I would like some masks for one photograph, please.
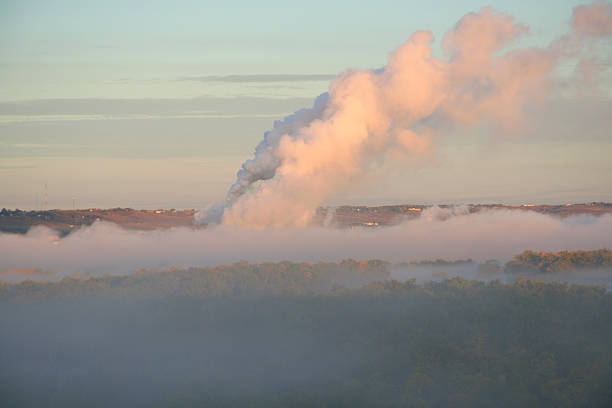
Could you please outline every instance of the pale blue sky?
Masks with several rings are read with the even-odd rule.
[[[79,206],[194,207],[222,198],[238,167],[273,122],[296,109],[310,105],[312,99],[328,88],[330,76],[348,68],[374,68],[385,64],[387,54],[418,29],[431,29],[438,40],[462,15],[489,5],[512,15],[532,29],[520,45],[544,45],[567,30],[574,1],[547,0],[538,2],[516,1],[301,1],[108,1],[0,0],[0,207],[34,207],[45,183],[49,184],[49,207],[71,207],[73,195],[79,197]],[[507,149],[498,149],[498,164],[491,162],[490,153],[472,138],[441,146],[441,153],[432,164],[420,169],[397,169],[391,175],[334,199],[340,202],[422,202],[478,200],[515,202],[532,199],[554,202],[612,199],[611,167],[601,153],[610,153],[610,103],[590,102],[585,109],[595,127],[570,133],[572,120],[565,119],[534,137],[510,140]],[[530,155],[521,153],[521,169],[513,168],[513,153],[529,144],[533,161],[524,159]],[[457,180],[448,180],[448,171],[465,173],[464,192],[456,191]],[[469,178],[469,173],[489,172],[492,180],[506,180],[503,185]],[[543,167],[572,181],[569,185],[537,172]],[[238,75],[221,81],[212,76]],[[418,183],[405,183],[406,177],[418,178]]]
[[[223,93],[223,89],[193,89],[193,84],[173,84],[169,81],[185,76],[265,73],[288,74],[318,73],[333,74],[348,68],[369,68],[384,65],[387,53],[400,44],[415,30],[430,29],[440,38],[465,12],[476,11],[488,4],[508,12],[533,28],[526,43],[545,44],[566,29],[573,2],[556,0],[534,2],[500,1],[491,2],[442,0],[425,2],[403,1],[315,1],[301,2],[275,1],[242,2],[238,1],[209,2],[205,1],[108,1],[5,0],[0,3],[0,100],[81,97],[188,97],[199,91]],[[157,81],[154,85],[137,83],[144,80]]]

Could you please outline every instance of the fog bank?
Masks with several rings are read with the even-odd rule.
[[[212,266],[246,260],[252,263],[287,260],[299,262],[337,261],[348,258],[363,259],[378,259],[395,262],[440,258],[447,259],[497,259],[504,261],[524,250],[553,251],[612,247],[612,216],[558,218],[530,212],[492,210],[468,215],[459,210],[445,210],[434,208],[427,211],[419,218],[388,227],[345,229],[319,228],[254,229],[223,225],[215,225],[205,229],[180,228],[147,232],[121,229],[117,225],[99,222],[61,238],[52,230],[42,227],[33,228],[27,235],[0,234],[0,279],[14,282],[26,279],[51,280],[76,274],[90,276],[131,273],[141,268],[166,268],[174,266]]]

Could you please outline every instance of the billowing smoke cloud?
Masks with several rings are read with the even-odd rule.
[[[348,258],[361,259],[380,259],[395,262],[442,258],[447,259],[495,259],[506,260],[526,249],[553,251],[612,247],[612,216],[608,215],[598,218],[584,216],[562,219],[532,212],[516,211],[486,211],[470,214],[458,209],[450,210],[433,208],[425,211],[421,217],[390,227],[346,229],[312,228],[253,229],[227,225],[218,225],[196,230],[185,228],[147,232],[124,230],[112,224],[98,223],[81,229],[61,239],[47,228],[34,228],[26,235],[0,234],[0,280],[44,279],[51,280],[75,274],[94,276],[131,273],[140,268],[167,268],[177,266],[212,266],[231,263],[244,259],[254,263],[285,260],[310,262],[337,261]]]
[[[341,190],[362,177],[372,165],[391,153],[403,152],[407,160],[431,152],[433,137],[455,127],[473,125],[485,122],[506,130],[520,129],[529,105],[544,100],[553,83],[553,74],[560,61],[566,58],[575,58],[584,76],[596,71],[596,60],[577,51],[587,41],[610,34],[612,27],[612,10],[608,4],[597,2],[574,8],[571,32],[543,48],[516,49],[504,52],[513,42],[528,32],[528,27],[518,23],[510,16],[490,8],[466,15],[444,36],[442,43],[445,59],[432,58],[432,33],[428,31],[415,32],[407,42],[390,54],[387,65],[383,69],[364,71],[348,70],[340,75],[331,85],[329,92],[318,97],[312,108],[301,110],[276,123],[256,148],[254,157],[244,163],[227,195],[227,201],[200,216],[207,221],[221,219],[225,224],[259,227],[306,226],[317,208],[330,194]]]

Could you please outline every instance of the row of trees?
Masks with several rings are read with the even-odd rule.
[[[36,282],[29,280],[13,285],[0,282],[0,299],[21,298],[56,298],[89,297],[93,295],[107,295],[152,297],[169,296],[189,296],[193,297],[224,296],[258,293],[270,294],[287,293],[297,294],[314,293],[322,293],[339,288],[357,288],[377,280],[387,280],[390,276],[389,263],[378,260],[360,261],[349,259],[336,263],[295,263],[289,262],[254,264],[242,261],[229,265],[223,265],[211,268],[172,268],[165,270],[140,270],[131,275],[117,276],[106,276],[99,278],[83,279],[65,278],[58,282]]]
[[[296,263],[290,262],[251,264],[245,261],[211,268],[172,268],[165,270],[141,270],[129,276],[106,276],[101,278],[81,279],[66,278],[59,282],[51,283],[34,282],[29,280],[13,285],[0,281],[0,299],[10,297],[31,296],[59,297],[80,294],[89,296],[93,294],[115,293],[181,295],[197,296],[238,294],[244,292],[257,291],[273,293],[287,292],[296,293],[323,293],[339,287],[356,288],[377,280],[386,280],[390,278],[390,263],[378,260],[360,261],[349,259],[338,263]],[[494,259],[476,265],[472,259],[449,261],[440,259],[393,265],[400,268],[428,268],[432,270],[439,268],[446,271],[450,268],[474,265],[482,276],[496,277],[501,271],[519,276],[528,276],[594,269],[612,269],[612,251],[605,249],[590,251],[537,252],[528,250],[516,256],[504,266]]]
[[[505,265],[505,271],[512,273],[529,272],[552,273],[566,272],[578,269],[587,269],[612,268],[612,251],[608,249],[598,249],[600,250],[586,251],[581,250],[575,251],[547,252],[539,252],[528,250],[516,256]]]

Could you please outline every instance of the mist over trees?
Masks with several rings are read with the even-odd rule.
[[[612,4],[604,0],[574,6],[565,29],[554,21],[557,6],[518,7],[530,26],[490,6],[466,14],[441,36],[426,28],[430,16],[436,32],[457,8],[449,4],[342,4],[307,2],[292,5],[232,3],[217,7],[196,2],[148,2],[146,6],[119,4],[31,4],[1,7],[7,46],[0,82],[10,86],[0,102],[3,199],[29,205],[44,182],[43,200],[34,200],[43,211],[0,210],[0,408],[351,407],[612,407],[612,251],[612,231],[612,203],[541,205],[542,200],[608,199],[612,170],[610,135]],[[179,206],[217,197],[227,170],[238,170],[223,199],[200,210],[76,209],[77,201]],[[254,131],[288,108],[299,109],[276,121],[255,146],[253,156],[237,166]],[[383,202],[407,195],[419,205],[322,207],[346,200]],[[463,203],[476,199],[520,201],[524,204],[423,205],[443,199]],[[419,26],[381,62],[375,42],[388,43]],[[323,86],[327,87],[308,108],[303,97]],[[338,70],[342,59],[353,62],[336,76],[312,73]],[[73,210],[48,210],[49,182],[52,201]]]
[[[462,278],[424,282],[389,280],[390,265],[384,261],[346,261],[339,263],[272,263],[255,265],[243,262],[221,267],[147,271],[127,276],[81,280],[68,278],[58,282],[2,285],[0,300],[0,396],[5,406],[97,407],[290,406],[472,407],[477,406],[524,407],[609,407],[612,400],[612,294],[604,288],[520,279],[512,283],[470,281]],[[421,262],[430,265],[473,264],[468,260]]]
[[[290,262],[250,264],[246,261],[209,268],[172,268],[165,270],[140,270],[131,275],[121,276],[109,276],[87,279],[65,278],[58,282],[35,282],[30,280],[13,285],[0,283],[0,298],[46,299],[88,298],[92,296],[109,295],[128,298],[138,297],[153,298],[173,296],[198,297],[213,297],[258,294],[262,295],[286,293],[298,294],[327,292],[336,288],[357,288],[377,280],[384,280],[390,278],[389,263],[380,260],[360,261],[349,259],[336,263],[294,263]]]

